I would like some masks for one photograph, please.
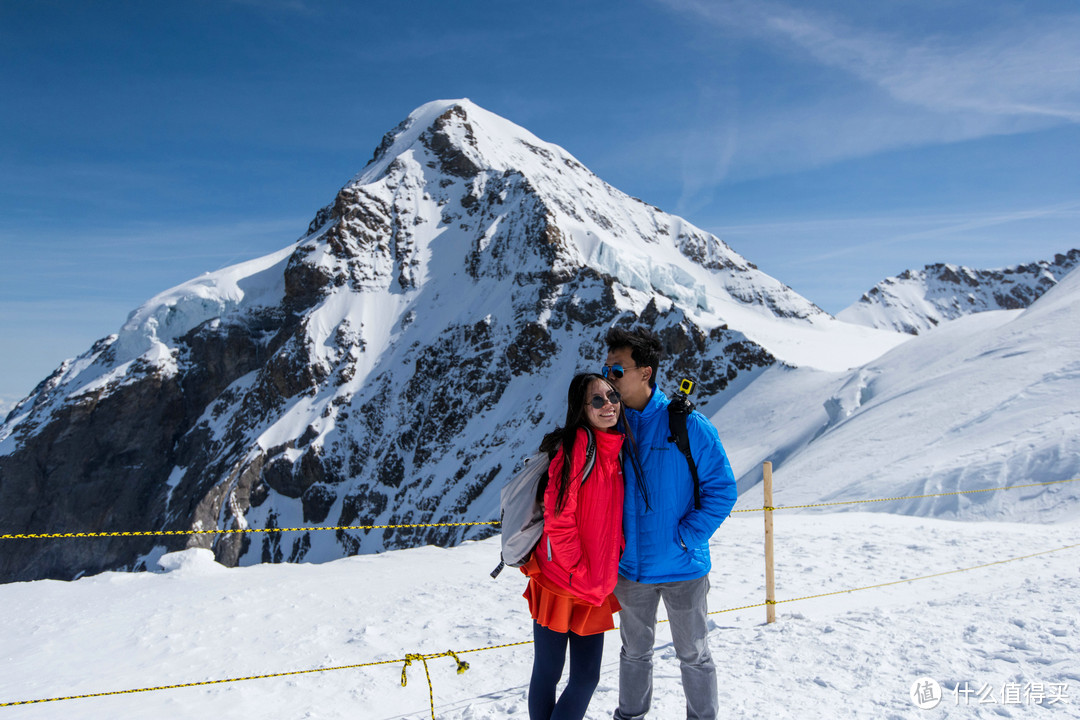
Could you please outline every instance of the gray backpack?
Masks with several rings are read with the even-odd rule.
[[[544,527],[544,507],[539,489],[541,480],[547,477],[550,459],[546,453],[540,452],[526,459],[524,468],[514,475],[502,489],[500,522],[502,538],[501,561],[491,573],[491,577],[496,578],[505,566],[519,567],[525,564],[539,541]],[[595,463],[596,447],[592,430],[586,427],[588,440],[583,482],[590,474]]]

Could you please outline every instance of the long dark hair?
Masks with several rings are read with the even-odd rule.
[[[556,514],[562,511],[571,482],[571,460],[578,428],[589,426],[586,410],[588,388],[594,380],[599,380],[614,392],[615,388],[607,379],[596,373],[582,373],[575,376],[568,387],[566,416],[564,425],[545,435],[539,449],[553,458],[561,446],[563,453],[563,461],[558,482]],[[625,421],[624,406],[620,401],[616,428],[625,433],[632,445],[634,441],[628,425]]]

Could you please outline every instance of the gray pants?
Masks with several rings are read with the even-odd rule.
[[[693,580],[654,584],[637,583],[620,576],[614,592],[622,608],[620,615],[620,631],[622,643],[620,659],[619,705],[614,714],[615,720],[641,720],[650,709],[652,697],[653,652],[658,605],[662,597],[666,608],[676,654],[680,661],[683,689],[685,694],[688,720],[715,720],[718,712],[718,697],[716,669],[707,643],[707,594],[710,586],[708,576]]]

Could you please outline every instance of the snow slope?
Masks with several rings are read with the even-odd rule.
[[[163,557],[168,573],[106,573],[72,582],[40,581],[0,585],[4,671],[0,675],[0,703],[134,689],[386,661],[385,665],[212,685],[0,708],[4,720],[68,717],[92,719],[246,717],[395,720],[430,718],[424,668],[418,660],[407,669],[408,685],[399,686],[405,654],[471,650],[530,640],[522,576],[507,571],[497,582],[486,576],[499,554],[495,538],[450,549],[427,547],[320,563],[224,568],[206,551],[193,549]],[[1080,543],[1080,524],[971,523],[866,513],[800,515],[776,513],[777,623],[766,626],[762,606],[712,615],[709,640],[719,667],[721,704],[729,718],[1080,718],[1080,622],[1077,547],[956,574],[807,600],[783,601],[978,566]],[[459,676],[450,657],[428,660],[438,719],[524,718],[531,651],[528,644],[459,655],[471,668]],[[764,593],[761,513],[734,514],[713,537],[710,606],[713,611],[763,603]],[[683,700],[668,629],[659,626],[653,718],[681,717]],[[601,681],[587,718],[609,718],[617,697],[618,634],[608,633]],[[913,682],[925,675],[944,687],[945,700],[933,712],[916,709],[908,695]],[[997,701],[982,705],[976,692],[986,685]]]
[[[760,462],[769,458],[775,464],[776,504],[907,496],[1066,480],[1080,476],[1080,277],[1075,270],[1026,310],[979,313],[947,323],[848,373],[825,373],[777,367],[768,370],[713,416],[745,490],[760,480]],[[858,507],[928,516],[991,519],[1022,519],[1040,522],[1076,516],[1080,500],[1080,482],[1017,491],[897,501]]]

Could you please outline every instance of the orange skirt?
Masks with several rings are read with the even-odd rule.
[[[528,601],[531,617],[541,625],[559,633],[573,632],[578,635],[589,635],[605,632],[614,628],[613,614],[621,609],[614,594],[609,594],[600,606],[591,605],[556,585],[543,575],[534,555],[519,569],[530,578],[523,596]]]

